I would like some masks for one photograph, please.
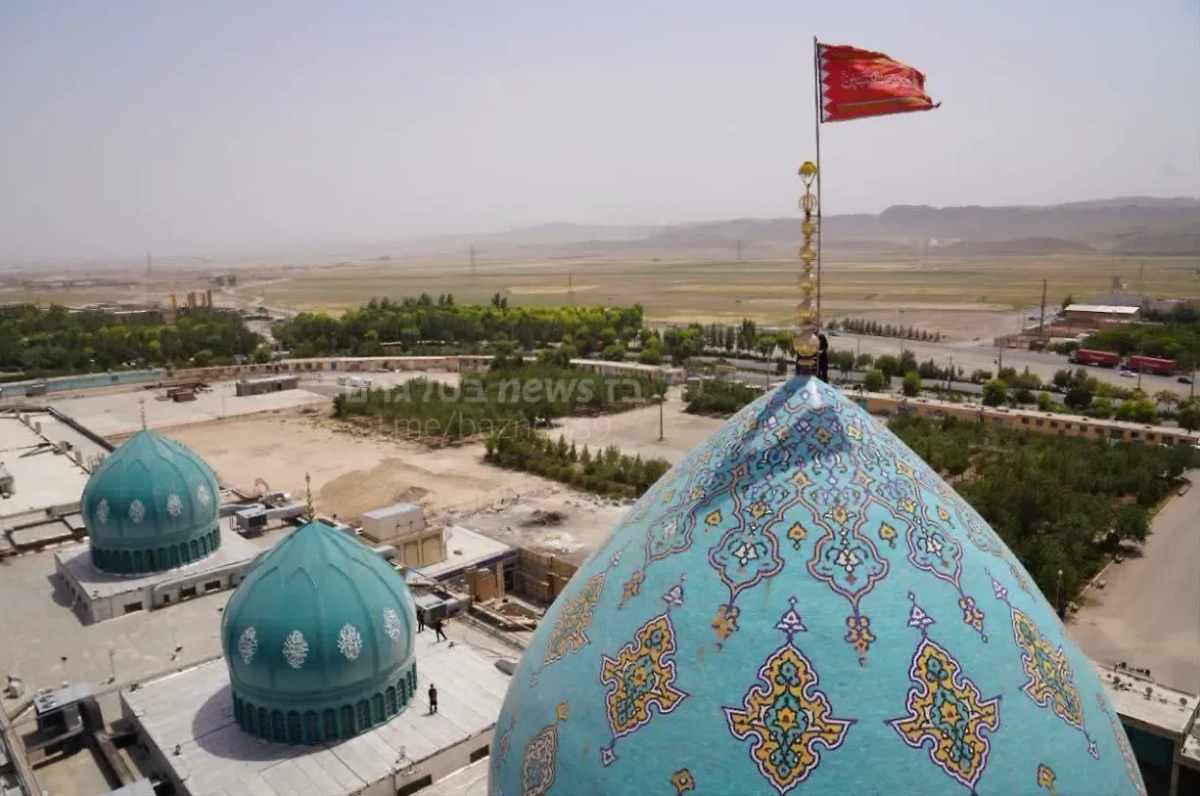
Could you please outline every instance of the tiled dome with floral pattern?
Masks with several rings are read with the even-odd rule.
[[[1096,674],[1020,564],[982,518],[905,445],[839,391],[815,379],[798,376],[745,408],[677,465],[643,497],[573,578],[543,619],[511,684],[493,740],[490,791],[494,795],[659,794],[1137,794],[1143,782],[1118,719]]]

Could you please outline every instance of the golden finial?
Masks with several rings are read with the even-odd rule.
[[[147,426],[146,420],[145,405],[145,401],[144,397],[139,399],[140,418],[141,426],[142,430],[146,430]]]
[[[797,356],[798,373],[812,375],[817,373],[819,346],[819,307],[813,298],[819,296],[818,279],[813,267],[814,261],[819,261],[819,231],[817,197],[813,190],[813,183],[818,177],[818,167],[809,160],[800,167],[798,173],[804,185],[804,193],[800,201],[800,208],[805,216],[801,226],[803,244],[797,255],[802,263],[802,274],[798,282],[802,297],[797,309],[798,328],[794,343]],[[817,240],[814,249],[814,236]]]
[[[315,514],[312,497],[311,486],[311,477],[309,473],[306,473],[305,479],[306,483],[306,502],[308,519],[311,520],[315,518]]]

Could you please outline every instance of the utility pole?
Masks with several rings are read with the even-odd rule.
[[[473,283],[477,275],[476,264],[476,250],[474,246],[471,246],[470,251],[470,275]]]
[[[568,277],[568,289],[567,302],[568,306],[573,306],[575,303],[573,293],[573,274],[569,272]]]
[[[1044,328],[1047,294],[1048,280],[1044,278],[1041,303],[1040,314],[1038,338],[1039,341],[1044,341],[1044,337],[1045,333]]]
[[[741,262],[742,256],[742,241],[739,237],[736,242],[736,252],[737,260]]]
[[[949,369],[948,373],[947,390],[952,389],[953,382],[954,376],[954,369],[953,358],[951,355],[949,358]]]

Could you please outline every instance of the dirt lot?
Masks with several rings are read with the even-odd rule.
[[[436,512],[460,504],[499,498],[514,489],[546,488],[552,485],[542,479],[490,466],[482,461],[483,444],[433,449],[371,435],[335,430],[333,422],[322,416],[296,413],[214,422],[171,431],[171,435],[205,458],[224,482],[251,491],[256,478],[264,478],[272,489],[284,490],[303,500],[306,473],[311,475],[313,498],[316,509],[348,521],[366,511],[401,500],[413,500]]]

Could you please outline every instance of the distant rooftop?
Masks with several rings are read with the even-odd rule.
[[[365,512],[362,516],[371,519],[386,519],[398,516],[403,516],[414,510],[423,511],[417,504],[409,503],[399,503]]]
[[[1104,314],[1112,314],[1134,316],[1141,310],[1139,306],[1095,304],[1072,304],[1065,307],[1065,312],[1074,312]]]

